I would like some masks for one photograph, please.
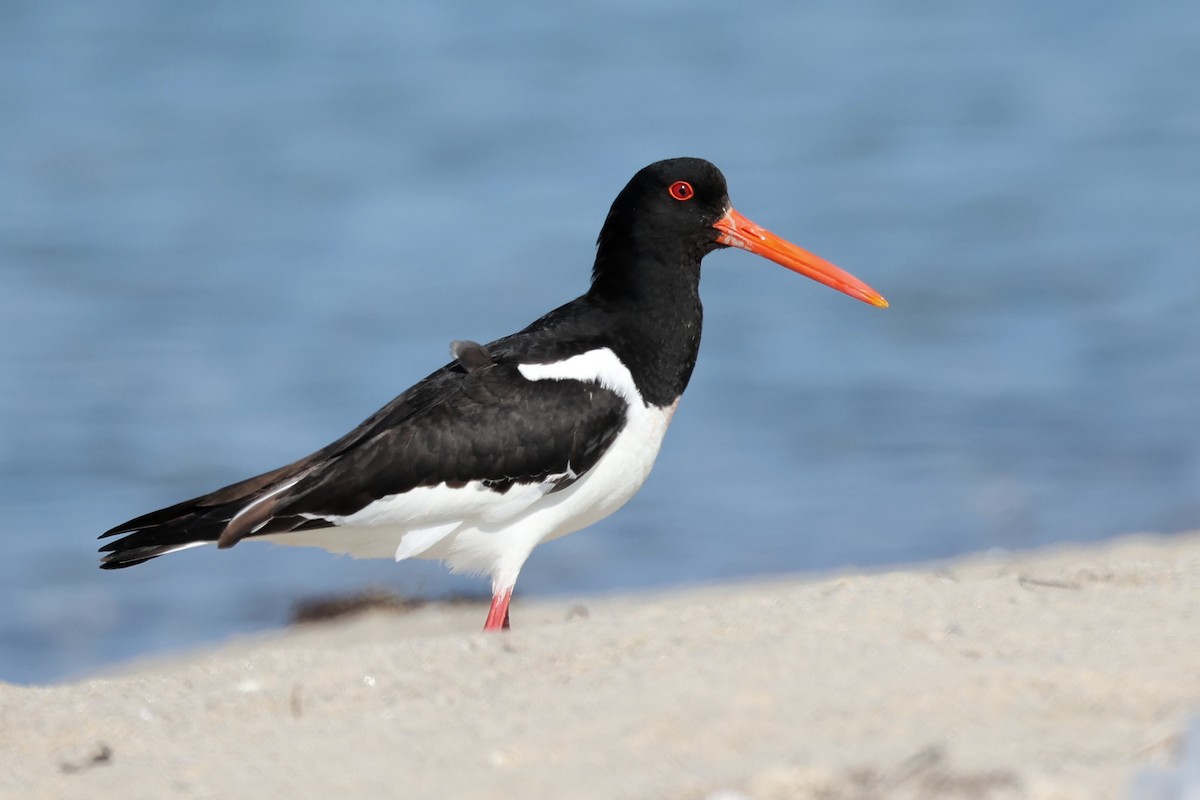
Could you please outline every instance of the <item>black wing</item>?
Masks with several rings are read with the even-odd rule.
[[[498,364],[463,375],[441,399],[396,426],[387,427],[316,468],[272,501],[272,522],[255,533],[270,533],[291,529],[289,522],[303,523],[309,516],[347,516],[383,497],[399,494],[420,486],[461,485],[478,480],[501,494],[517,483],[542,483],[556,475],[554,491],[564,488],[593,467],[625,424],[627,403],[621,396],[596,384],[570,380],[530,381],[521,376],[515,364]]]
[[[605,452],[625,423],[626,403],[619,395],[594,383],[569,380],[526,380],[514,362],[500,362],[468,369],[458,361],[442,368],[398,397],[341,439],[294,463],[118,525],[101,536],[127,535],[104,546],[103,569],[130,566],[197,542],[216,541],[228,547],[248,535],[327,526],[321,515],[346,516],[377,499],[417,487],[479,480],[501,493],[516,483],[541,482],[560,475],[556,491],[587,472]],[[511,336],[488,346],[492,356],[517,350]]]

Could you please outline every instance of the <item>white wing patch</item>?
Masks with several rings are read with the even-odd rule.
[[[281,485],[277,488],[257,498],[239,510],[231,519],[227,526],[231,525],[250,511],[269,499],[279,494],[295,485],[303,476],[299,476]],[[271,518],[267,518],[257,525],[251,532],[257,531],[268,523]]]
[[[542,364],[521,364],[517,368],[525,378],[532,381],[545,380],[564,380],[593,381],[614,392],[631,404],[645,405],[630,372],[610,348],[599,348],[561,361]]]

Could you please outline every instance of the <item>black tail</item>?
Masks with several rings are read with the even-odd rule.
[[[136,565],[165,554],[210,542],[217,542],[235,515],[255,500],[269,493],[274,485],[288,478],[299,463],[291,465],[228,486],[211,493],[143,515],[116,526],[100,535],[100,539],[125,534],[121,538],[100,547],[102,569],[118,569]],[[229,547],[238,540],[227,541]]]
[[[100,538],[122,534],[126,535],[101,547],[99,552],[106,553],[100,563],[101,569],[117,569],[132,566],[168,553],[207,542],[215,542],[232,517],[245,505],[245,500],[208,507],[202,505],[205,498],[201,497],[144,515],[117,526],[102,534]]]

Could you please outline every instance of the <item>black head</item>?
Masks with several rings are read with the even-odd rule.
[[[613,202],[597,242],[598,254],[595,277],[614,259],[636,259],[639,263],[658,262],[659,267],[696,268],[704,255],[722,246],[718,241],[719,231],[713,227],[730,206],[725,178],[717,167],[706,160],[695,158],[674,158],[653,163],[637,172]]]
[[[657,290],[676,291],[681,282],[693,293],[698,285],[700,260],[718,247],[735,247],[747,250],[870,304],[887,307],[886,301],[866,284],[828,262],[775,235],[741,215],[730,204],[725,178],[716,166],[699,158],[676,158],[653,163],[636,173],[613,203],[598,240],[592,291],[596,294],[642,295],[652,286]]]

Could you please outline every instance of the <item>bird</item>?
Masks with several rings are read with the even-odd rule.
[[[492,596],[484,631],[510,628],[509,604],[520,570],[536,545],[590,526],[622,507],[645,482],[697,361],[703,319],[699,288],[702,258],[719,249],[738,247],[874,306],[887,307],[887,301],[863,281],[750,221],[731,206],[725,178],[716,165],[696,157],[656,161],[637,172],[615,199],[599,232],[589,290],[514,333],[486,344],[462,340],[451,343],[452,360],[412,386],[338,440],[290,464],[121,523],[99,537],[120,537],[101,546],[101,569],[123,569],[174,552],[214,543],[223,550],[246,540],[315,547],[359,558],[438,559],[455,571],[490,576]]]

